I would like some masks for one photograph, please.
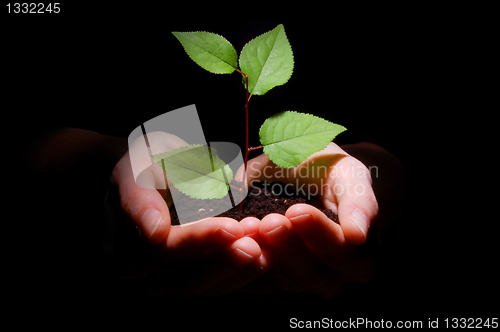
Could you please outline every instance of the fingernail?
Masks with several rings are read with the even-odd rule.
[[[287,228],[283,225],[281,225],[263,234],[267,235],[265,236],[269,235],[273,235],[277,233],[278,233],[284,229],[285,229]]]
[[[254,259],[254,257],[248,253],[243,250],[239,248],[236,248],[235,250],[243,255],[247,258],[252,259]]]
[[[145,235],[149,238],[151,238],[154,234],[158,228],[163,218],[163,216],[161,212],[154,208],[150,208],[144,212],[140,219]]]
[[[230,238],[231,239],[237,239],[238,237],[230,232],[224,229],[220,229],[221,232],[226,235],[226,237]]]
[[[359,209],[355,209],[351,214],[350,218],[354,223],[360,229],[366,239],[367,236],[368,228],[368,219],[364,213],[360,210]]]
[[[311,217],[311,214],[304,214],[302,215],[297,216],[290,218],[289,219],[289,220],[294,221],[300,220]]]

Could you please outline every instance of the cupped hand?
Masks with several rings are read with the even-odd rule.
[[[312,155],[305,161],[293,169],[284,169],[275,165],[265,154],[259,156],[249,161],[246,176],[246,184],[257,180],[280,181],[290,185],[290,187],[285,189],[289,192],[294,191],[320,203],[323,207],[330,209],[338,215],[342,231],[349,242],[359,245],[365,243],[370,227],[373,223],[378,212],[377,200],[373,191],[370,172],[366,166],[355,158],[350,156],[336,144],[330,143],[326,148]],[[241,167],[236,174],[235,178],[241,181],[244,173]]]
[[[374,268],[373,254],[362,245],[366,242],[369,230],[378,214],[378,204],[371,186],[370,171],[358,160],[350,156],[338,146],[332,143],[323,150],[312,155],[309,159],[293,169],[288,170],[280,168],[271,162],[265,154],[253,159],[249,163],[246,181],[250,183],[255,180],[279,181],[293,185],[294,189],[303,194],[315,196],[323,206],[332,210],[339,215],[340,225],[333,222],[317,208],[308,204],[298,204],[289,208],[285,215],[271,214],[265,217],[251,230],[247,230],[258,242],[263,252],[270,252],[274,261],[272,275],[275,286],[290,291],[305,291],[328,297],[334,295],[346,281],[360,282],[369,280],[372,276]],[[237,175],[239,179],[243,179],[243,172],[241,168]]]
[[[150,249],[142,260],[150,262],[147,266],[128,266],[121,270],[134,270],[132,279],[138,279],[147,285],[147,289],[157,294],[172,293],[179,295],[212,294],[227,293],[238,289],[262,275],[267,270],[267,261],[255,240],[245,236],[243,225],[231,218],[209,218],[193,223],[181,226],[172,226],[168,205],[164,198],[167,188],[162,170],[156,163],[151,163],[147,153],[142,160],[131,160],[129,152],[136,152],[131,149],[116,165],[111,178],[112,189],[118,197],[119,205],[112,208],[121,210],[125,218],[114,222],[123,223],[133,223],[148,245],[155,248],[152,255]],[[172,135],[164,133],[154,133],[154,135],[148,134],[150,147],[153,154],[184,145],[184,142]],[[141,170],[139,175],[132,170]],[[166,142],[170,142],[168,146],[164,146]]]

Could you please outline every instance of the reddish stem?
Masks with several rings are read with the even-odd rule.
[[[229,184],[230,187],[237,190],[241,193],[242,192],[242,188],[237,187],[231,184]]]
[[[251,94],[249,93],[248,84],[248,75],[244,73],[238,69],[235,70],[240,73],[245,79],[245,137],[244,160],[244,170],[243,181],[246,181],[246,175],[250,149],[249,144],[249,102],[251,98]],[[241,212],[243,208],[242,199],[243,201],[243,189],[240,192],[240,202],[239,206]],[[246,185],[243,182],[242,185]]]
[[[262,146],[258,146],[256,147],[252,147],[248,149],[250,151],[248,152],[256,150],[261,149],[264,147]]]

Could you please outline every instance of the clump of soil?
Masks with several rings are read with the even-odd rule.
[[[227,200],[212,199],[202,200],[194,199],[184,195],[177,193],[176,200],[182,199],[181,204],[174,205],[170,210],[172,225],[179,225],[178,210],[180,215],[188,222],[194,221],[213,216],[214,211],[226,211],[216,215],[219,217],[227,217],[235,219],[239,221],[246,217],[252,216],[261,219],[265,216],[271,213],[278,213],[284,215],[287,209],[294,204],[303,203],[312,204],[312,202],[300,195],[288,195],[286,190],[283,190],[283,183],[279,182],[269,183],[265,181],[261,182],[254,182],[250,188],[247,196],[243,201],[243,208],[241,212],[238,205],[232,207],[231,203]],[[338,223],[338,217],[334,212],[328,209],[322,209],[322,212],[335,222]]]

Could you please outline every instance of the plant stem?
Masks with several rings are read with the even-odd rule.
[[[261,145],[262,146],[252,147],[248,149],[250,151],[248,152],[256,150],[261,149],[264,147]]]
[[[242,192],[242,188],[237,187],[231,184],[229,184],[230,187],[237,190],[241,193]]]
[[[249,102],[251,98],[251,94],[249,93],[248,84],[248,75],[244,73],[238,69],[235,70],[240,73],[245,79],[245,137],[244,160],[244,171],[243,180],[245,183],[246,179],[247,167],[250,149],[249,146]],[[240,192],[240,202],[239,206],[241,212],[243,208],[242,200],[243,202],[243,189]],[[243,182],[242,185],[246,185]]]

